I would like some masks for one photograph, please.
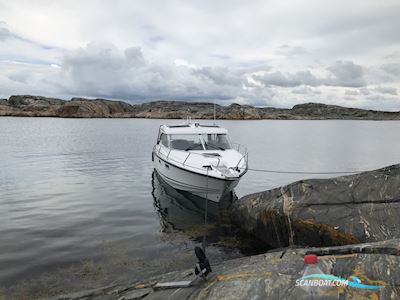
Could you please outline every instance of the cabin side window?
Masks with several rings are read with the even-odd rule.
[[[161,144],[165,146],[166,147],[168,147],[168,142],[167,135],[163,133],[162,133],[160,137],[160,140]]]

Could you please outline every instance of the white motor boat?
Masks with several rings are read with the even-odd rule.
[[[162,125],[159,130],[157,142],[153,149],[152,158],[156,170],[163,180],[176,189],[186,191],[210,200],[217,202],[225,195],[233,190],[237,185],[241,177],[247,172],[248,166],[248,154],[246,148],[238,144],[232,144],[228,137],[228,133],[226,129],[216,125],[201,125],[198,123],[193,124],[189,123],[184,125]]]

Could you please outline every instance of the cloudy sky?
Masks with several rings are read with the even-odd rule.
[[[313,102],[386,110],[400,110],[400,0],[337,0],[333,1],[303,0],[294,1],[284,0],[241,1],[231,0],[148,0],[144,1],[104,0],[25,0],[0,0],[0,97],[6,98],[13,94],[30,94],[69,98],[73,96],[98,97],[127,100],[133,103],[159,99],[169,99],[205,101],[227,104],[234,102],[263,106],[290,107],[298,103]]]

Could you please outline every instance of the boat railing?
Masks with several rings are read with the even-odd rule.
[[[172,161],[183,166],[184,167],[188,167],[204,171],[204,166],[200,167],[194,165],[188,162],[192,156],[195,157],[201,157],[202,159],[207,158],[215,162],[210,164],[217,169],[220,166],[221,160],[220,158],[211,154],[205,153],[200,153],[183,151],[181,152],[188,152],[183,162],[175,159],[170,156],[172,150],[177,151],[182,151],[176,149],[169,148],[168,154],[161,153],[161,147],[158,147],[158,154],[164,156],[168,160]],[[245,162],[245,169],[247,169],[248,161],[248,151],[246,147],[240,144],[236,143],[232,143],[232,147],[242,155],[234,168],[238,168],[240,164],[244,159]]]
[[[213,167],[218,168],[220,164],[220,158],[215,156],[207,155],[207,153],[188,152],[186,157],[183,162],[170,157],[171,151],[174,150],[170,147],[167,155],[161,152],[161,147],[159,147],[158,150],[158,154],[164,156],[167,160],[172,161],[183,166],[184,167],[186,166],[192,168],[204,171],[204,167],[200,168],[199,167],[189,163],[189,165],[187,162],[190,156],[201,156],[203,160],[205,157],[210,159],[214,159],[216,160],[216,164],[212,164]],[[181,150],[174,149],[176,151],[180,151]],[[185,152],[187,151],[183,151],[181,152]]]
[[[189,152],[185,159],[183,163],[183,165],[184,167],[188,159],[191,155],[198,155],[202,156],[202,158],[206,157],[212,159],[217,159],[218,162],[216,166],[214,167],[218,168],[220,164],[220,159],[221,158],[210,155],[207,155],[207,153],[201,153]],[[191,167],[194,167],[190,165],[188,165]]]
[[[238,143],[232,143],[233,148],[239,152],[242,156],[239,160],[237,164],[236,163],[236,168],[238,168],[241,162],[244,160],[245,162],[246,167],[244,168],[247,169],[248,167],[248,151],[247,147],[244,146]]]

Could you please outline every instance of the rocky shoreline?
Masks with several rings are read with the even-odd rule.
[[[138,282],[111,285],[68,295],[62,295],[50,298],[52,300],[71,299],[118,300],[142,299],[297,299],[302,296],[308,299],[309,295],[301,295],[302,291],[295,288],[296,279],[300,278],[304,269],[302,258],[305,254],[312,253],[319,255],[319,265],[323,272],[346,279],[355,276],[365,285],[383,286],[377,289],[362,289],[351,287],[335,287],[325,291],[324,299],[400,299],[400,273],[398,267],[400,260],[400,164],[358,174],[327,179],[314,179],[298,181],[283,187],[245,196],[235,202],[230,209],[233,224],[242,231],[264,241],[275,249],[264,254],[228,260],[218,265],[212,265],[213,271],[208,277],[207,281],[199,281],[196,285],[186,288],[155,289],[155,284],[174,281],[189,280],[194,277],[192,269],[165,274]]]
[[[231,217],[234,223],[248,234],[256,236],[274,248],[296,245],[307,246],[334,246],[382,241],[395,238],[400,238],[400,164],[379,169],[351,175],[325,179],[311,179],[298,181],[285,186],[245,196],[235,203],[231,210]]]
[[[290,248],[258,255],[230,260],[213,267],[213,272],[208,276],[207,281],[200,280],[190,287],[182,288],[156,289],[155,284],[175,281],[190,280],[194,277],[193,270],[186,270],[164,274],[139,282],[133,282],[123,285],[115,284],[75,293],[48,298],[47,300],[124,300],[143,299],[147,300],[180,299],[228,299],[286,299],[290,300],[299,299],[311,299],[305,293],[295,288],[296,279],[300,278],[304,269],[304,264],[302,259],[305,254],[312,253],[319,255],[319,266],[325,274],[331,274],[346,279],[352,276],[357,276],[363,284],[384,286],[380,289],[360,289],[348,287],[341,287],[333,288],[325,292],[323,299],[399,299],[400,295],[399,285],[400,277],[397,269],[400,262],[400,239],[393,239],[387,241],[335,247],[311,248]]]
[[[194,119],[214,119],[214,104],[205,102],[163,101],[156,101],[132,105],[125,102],[100,99],[73,98],[69,100],[64,100],[39,96],[23,95],[15,95],[5,99],[0,99],[0,116],[37,117],[87,118],[144,118],[167,119],[184,119],[188,116]],[[228,106],[216,105],[216,119],[243,120],[257,120],[266,119],[289,120],[307,119],[312,120],[338,119],[343,120],[400,120],[400,112],[392,112],[367,110],[315,103],[299,104],[290,109],[266,107],[255,107],[247,105],[232,104]]]

